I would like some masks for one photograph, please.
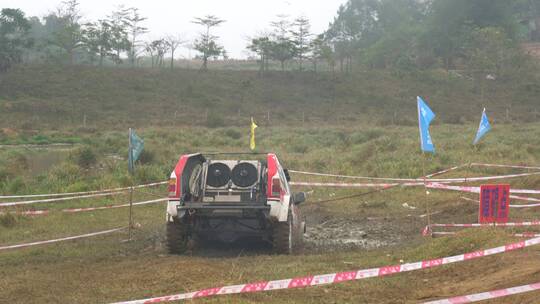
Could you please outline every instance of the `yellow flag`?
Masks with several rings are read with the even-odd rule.
[[[251,129],[250,144],[250,148],[252,151],[255,150],[256,146],[255,139],[255,130],[257,127],[253,119],[253,117],[251,117]]]

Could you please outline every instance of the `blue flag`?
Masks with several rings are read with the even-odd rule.
[[[489,122],[489,121],[484,108],[482,115],[478,131],[475,139],[473,143],[475,146],[485,134],[491,130],[491,126]]]
[[[429,132],[429,128],[431,121],[435,118],[435,114],[433,112],[421,97],[417,96],[417,101],[418,113],[420,136],[421,144],[421,148],[423,152],[430,152],[435,153],[435,150],[430,133]]]
[[[129,137],[129,142],[128,163],[128,169],[130,173],[134,173],[134,164],[138,159],[141,153],[144,148],[144,140],[137,136],[135,132],[130,128]]]

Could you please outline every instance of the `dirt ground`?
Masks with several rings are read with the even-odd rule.
[[[334,205],[307,203],[301,207],[307,222],[304,251],[301,255],[281,256],[272,254],[270,246],[266,243],[247,240],[233,244],[202,244],[187,254],[178,256],[167,255],[164,244],[163,205],[141,207],[135,210],[135,217],[142,227],[135,232],[135,242],[123,242],[128,235],[122,234],[3,253],[0,257],[0,303],[106,303],[186,292],[211,287],[361,269],[411,262],[463,253],[497,246],[517,241],[503,231],[470,231],[457,238],[424,239],[420,233],[426,223],[425,208],[416,202],[399,203],[391,199],[387,203],[370,199],[346,202],[340,205],[343,210],[351,206],[359,211],[336,215]],[[510,287],[540,281],[540,248],[534,248],[457,264],[385,277],[305,289],[219,297],[195,301],[203,303],[419,303],[429,300]],[[440,201],[434,206],[432,221],[437,222],[471,222],[475,220],[476,206],[454,198]],[[51,224],[62,219],[73,221],[69,231],[82,224],[96,221],[103,225],[104,220],[114,222],[126,213],[122,209],[109,212],[53,218],[38,218],[23,220],[24,225],[35,224],[38,232],[48,220]],[[535,292],[521,296],[508,297],[491,303],[539,303]],[[523,216],[515,213],[516,219]]]

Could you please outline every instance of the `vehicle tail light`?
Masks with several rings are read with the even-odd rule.
[[[278,176],[274,176],[272,179],[272,182],[271,193],[273,197],[279,197],[281,194],[281,182]]]
[[[176,189],[177,181],[175,177],[171,177],[169,180],[168,187],[169,197],[174,198],[172,197],[176,197]]]

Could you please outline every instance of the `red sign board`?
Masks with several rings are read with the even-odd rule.
[[[480,196],[479,219],[479,223],[506,223],[508,220],[510,197],[509,199],[510,191],[510,185],[482,185],[480,189]]]

